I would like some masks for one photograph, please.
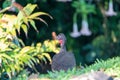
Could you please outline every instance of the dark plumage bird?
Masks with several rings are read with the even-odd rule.
[[[53,56],[51,67],[53,71],[65,70],[65,71],[69,69],[71,69],[76,66],[76,63],[75,58],[72,52],[67,52],[66,49],[65,45],[66,39],[65,35],[61,33],[56,37],[57,41],[58,39],[60,44],[61,49],[60,47],[60,52],[57,54]]]

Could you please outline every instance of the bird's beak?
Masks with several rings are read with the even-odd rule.
[[[57,36],[55,32],[52,32],[52,36],[53,40],[57,40],[56,39]]]

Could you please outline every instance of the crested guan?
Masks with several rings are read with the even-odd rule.
[[[52,59],[52,62],[51,67],[53,71],[58,71],[63,70],[68,71],[66,70],[71,69],[75,67],[76,65],[75,57],[74,56],[72,52],[67,52],[66,49],[65,45],[66,39],[65,35],[62,33],[61,33],[55,38],[59,41],[60,45],[60,52],[59,53],[54,55]]]

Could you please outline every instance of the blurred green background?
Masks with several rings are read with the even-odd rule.
[[[21,33],[19,37],[22,38],[26,45],[31,45],[31,43],[43,42],[44,40],[48,39],[52,39],[51,33],[54,31],[55,32],[58,34],[60,33],[64,33],[65,34],[67,38],[67,42],[66,45],[68,50],[73,52],[76,58],[77,65],[82,64],[88,64],[88,65],[92,63],[97,59],[105,59],[120,55],[120,13],[120,0],[79,0],[68,1],[66,0],[67,2],[52,0],[17,0],[15,1],[23,6],[24,6],[28,3],[38,4],[38,8],[34,11],[42,11],[50,14],[53,18],[53,20],[52,20],[45,16],[42,16],[42,17],[48,24],[48,26],[47,26],[43,23],[39,21],[36,21],[36,25],[39,31],[39,33],[36,33],[33,28],[30,28],[28,34],[28,38],[26,38],[24,33]],[[93,12],[94,13],[88,13],[87,15],[87,19],[90,31],[92,32],[92,34],[88,36],[82,35],[76,38],[71,37],[70,34],[73,30],[73,23],[74,25],[73,16],[75,12],[76,14],[76,9],[80,9],[81,11],[82,6],[87,6],[85,5],[90,5],[94,7]],[[109,16],[106,15],[103,13],[109,9],[109,2],[112,1],[113,3],[113,8],[117,15]],[[77,20],[78,30],[80,31],[82,26],[81,25],[83,15],[85,14],[84,11],[77,14]],[[0,0],[0,7],[3,8],[11,4],[6,2],[11,0]],[[73,7],[72,4],[77,1],[78,5],[78,7]],[[81,3],[80,1],[82,1],[86,4],[80,5],[78,4],[82,4]],[[87,10],[87,8],[83,10],[87,11],[89,10],[89,6]],[[15,12],[10,12],[12,13],[16,13],[17,9]]]

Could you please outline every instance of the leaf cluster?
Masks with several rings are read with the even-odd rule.
[[[39,18],[41,15],[45,15],[50,17],[51,19],[52,17],[50,15],[44,12],[33,12],[37,6],[38,5],[33,4],[29,4],[22,8],[17,15],[7,14],[2,13],[9,9],[9,7],[6,8],[0,11],[1,16],[0,19],[0,61],[1,59],[0,66],[0,76],[1,76],[5,73],[11,78],[13,76],[17,75],[20,71],[24,69],[25,66],[28,66],[32,68],[34,67],[34,64],[39,63],[39,65],[41,61],[43,61],[47,62],[46,58],[47,59],[51,62],[51,58],[48,52],[57,52],[60,50],[58,49],[57,49],[56,45],[58,42],[59,41],[53,40],[54,41],[45,40],[43,44],[39,42],[39,43],[35,44],[37,45],[25,46],[26,45],[21,46],[20,42],[22,42],[22,40],[17,38],[17,32],[20,33],[20,29],[24,29],[23,30],[27,36],[28,31],[28,27],[29,28],[31,24],[31,28],[32,27],[38,32],[37,28],[35,24],[35,20],[39,20],[47,24],[43,19]],[[3,78],[2,76],[1,78]]]

